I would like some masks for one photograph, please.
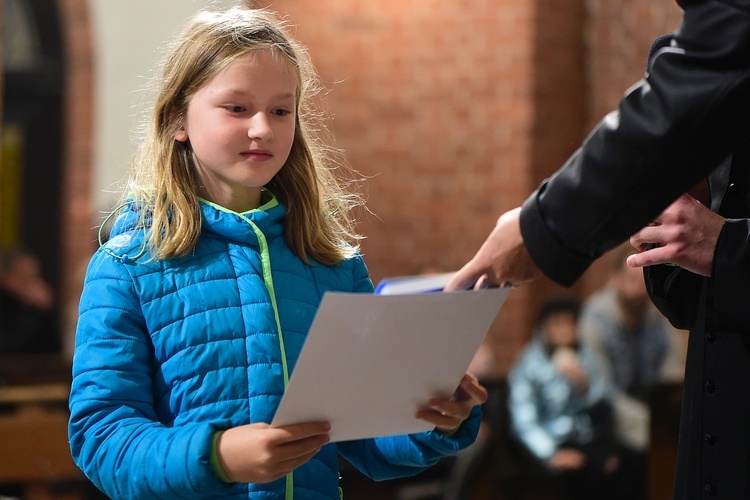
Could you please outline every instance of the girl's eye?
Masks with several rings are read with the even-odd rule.
[[[277,109],[272,112],[272,113],[277,116],[285,116],[291,113],[290,111],[283,109]]]
[[[235,113],[240,113],[244,111],[245,109],[244,107],[237,105],[230,105],[232,106],[227,106],[227,108],[230,112]]]

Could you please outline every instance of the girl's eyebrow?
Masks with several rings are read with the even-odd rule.
[[[293,92],[285,92],[279,94],[275,96],[275,98],[280,99],[295,99],[297,95]]]
[[[253,93],[240,89],[232,88],[220,89],[218,93],[220,95],[234,95],[242,97],[253,97]],[[277,94],[272,96],[273,99],[295,99],[297,95],[293,92],[281,92]]]

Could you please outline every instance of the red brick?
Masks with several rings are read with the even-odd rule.
[[[325,84],[332,91],[327,100],[339,144],[353,167],[369,178],[365,185],[369,207],[377,216],[362,214],[360,229],[367,237],[362,246],[374,280],[391,275],[416,272],[427,265],[456,270],[474,254],[502,212],[519,204],[542,179],[557,169],[599,119],[616,105],[625,90],[643,74],[647,50],[653,37],[676,29],[680,14],[673,2],[646,0],[607,1],[603,0],[508,0],[500,5],[494,0],[346,0],[271,0],[251,2],[286,14],[295,36],[307,46]],[[58,0],[64,26],[68,74],[65,167],[66,190],[71,196],[63,208],[65,228],[64,267],[72,269],[90,253],[95,236],[90,228],[99,222],[91,207],[92,74],[96,53],[91,44],[87,0]],[[537,304],[547,296],[562,290],[547,280],[514,291],[488,337],[502,373],[528,337]],[[583,296],[601,284],[593,270],[569,292]],[[68,299],[79,292],[78,276],[72,276],[64,292]]]

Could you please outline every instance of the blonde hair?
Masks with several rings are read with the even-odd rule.
[[[355,180],[341,177],[341,170],[349,171],[341,153],[331,146],[332,139],[317,99],[320,89],[316,73],[304,48],[286,34],[284,23],[267,10],[235,7],[225,11],[203,11],[194,16],[177,39],[163,63],[149,123],[134,162],[128,189],[129,195],[151,205],[143,214],[153,219],[148,243],[154,259],[165,259],[186,255],[196,246],[201,230],[201,214],[198,194],[200,182],[189,145],[175,140],[175,134],[183,124],[191,97],[205,84],[232,61],[254,50],[269,49],[289,62],[297,78],[295,135],[288,161],[265,188],[286,205],[285,236],[287,244],[297,256],[308,264],[310,258],[322,264],[331,265],[351,256],[357,251],[360,236],[356,234],[351,209],[363,203],[357,194],[346,191]]]

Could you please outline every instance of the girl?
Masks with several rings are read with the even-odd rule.
[[[70,442],[74,460],[97,486],[113,498],[291,498],[322,499],[339,498],[337,452],[374,480],[414,474],[473,442],[487,391],[467,375],[458,389],[462,396],[451,400],[434,399],[416,415],[436,426],[434,432],[328,444],[328,422],[313,422],[277,428],[269,427],[319,303],[325,291],[372,292],[372,284],[356,246],[349,211],[356,201],[336,185],[328,152],[311,133],[311,100],[315,79],[303,50],[283,32],[283,27],[266,11],[236,8],[222,13],[202,12],[188,25],[167,58],[146,139],[136,162],[129,195],[107,241],[91,259],[81,300],[70,402]]]

